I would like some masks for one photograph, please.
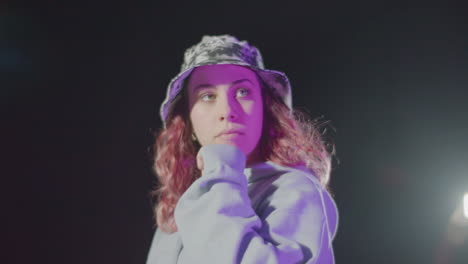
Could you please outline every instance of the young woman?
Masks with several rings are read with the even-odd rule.
[[[336,205],[327,190],[330,174],[331,154],[327,149],[315,124],[299,117],[292,107],[289,81],[283,73],[265,69],[258,49],[229,35],[203,37],[202,41],[186,51],[181,73],[170,82],[166,99],[161,106],[161,117],[165,125],[156,137],[154,167],[159,182],[153,194],[157,199],[155,214],[157,227],[147,260],[148,264],[223,263],[334,263],[332,241],[337,231],[338,217]]]

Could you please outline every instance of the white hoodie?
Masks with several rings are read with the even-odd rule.
[[[200,151],[204,161],[202,176],[193,183],[178,201],[175,210],[175,221],[178,228],[177,232],[169,234],[157,229],[148,255],[147,264],[205,264],[209,263],[224,264],[238,263],[253,264],[315,263],[326,264],[334,263],[332,241],[336,233],[338,224],[338,213],[336,205],[329,193],[322,187],[315,176],[304,167],[293,168],[281,166],[269,161],[256,164],[249,168],[245,168],[245,154],[235,146],[220,144],[213,144],[202,147]]]

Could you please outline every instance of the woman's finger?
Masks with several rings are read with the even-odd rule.
[[[203,159],[203,158],[200,151],[199,151],[197,155],[197,165],[198,169],[202,171],[204,166]]]

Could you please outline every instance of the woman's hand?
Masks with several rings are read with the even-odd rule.
[[[204,162],[203,157],[201,153],[202,147],[198,152],[196,158],[197,168],[201,171],[203,171],[204,167]],[[257,156],[259,155],[248,155],[244,153],[245,156],[247,156],[247,163],[244,163],[244,166],[254,163],[260,162],[263,160]],[[240,151],[242,151],[242,149],[236,145],[231,143],[215,143],[212,145],[229,145],[235,147]],[[211,145],[213,144],[209,144],[207,145]]]
[[[201,153],[201,147],[200,150],[198,152],[196,157],[197,167],[200,171],[203,171],[204,167],[204,162],[203,157]],[[240,151],[240,148],[234,144],[218,143],[214,143],[217,145],[228,145],[233,146],[239,149]]]

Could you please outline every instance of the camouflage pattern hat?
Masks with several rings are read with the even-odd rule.
[[[173,107],[174,100],[180,93],[183,87],[184,81],[196,67],[204,65],[227,64],[246,66],[255,71],[265,84],[283,99],[284,103],[292,110],[292,100],[290,83],[287,77],[284,73],[277,71],[265,69],[261,55],[259,51],[256,47],[250,45],[245,41],[240,41],[235,37],[228,35],[221,35],[219,36],[203,36],[201,42],[191,47],[185,51],[184,58],[180,73],[169,83],[166,97],[160,108],[160,114],[165,128],[167,119]]]

